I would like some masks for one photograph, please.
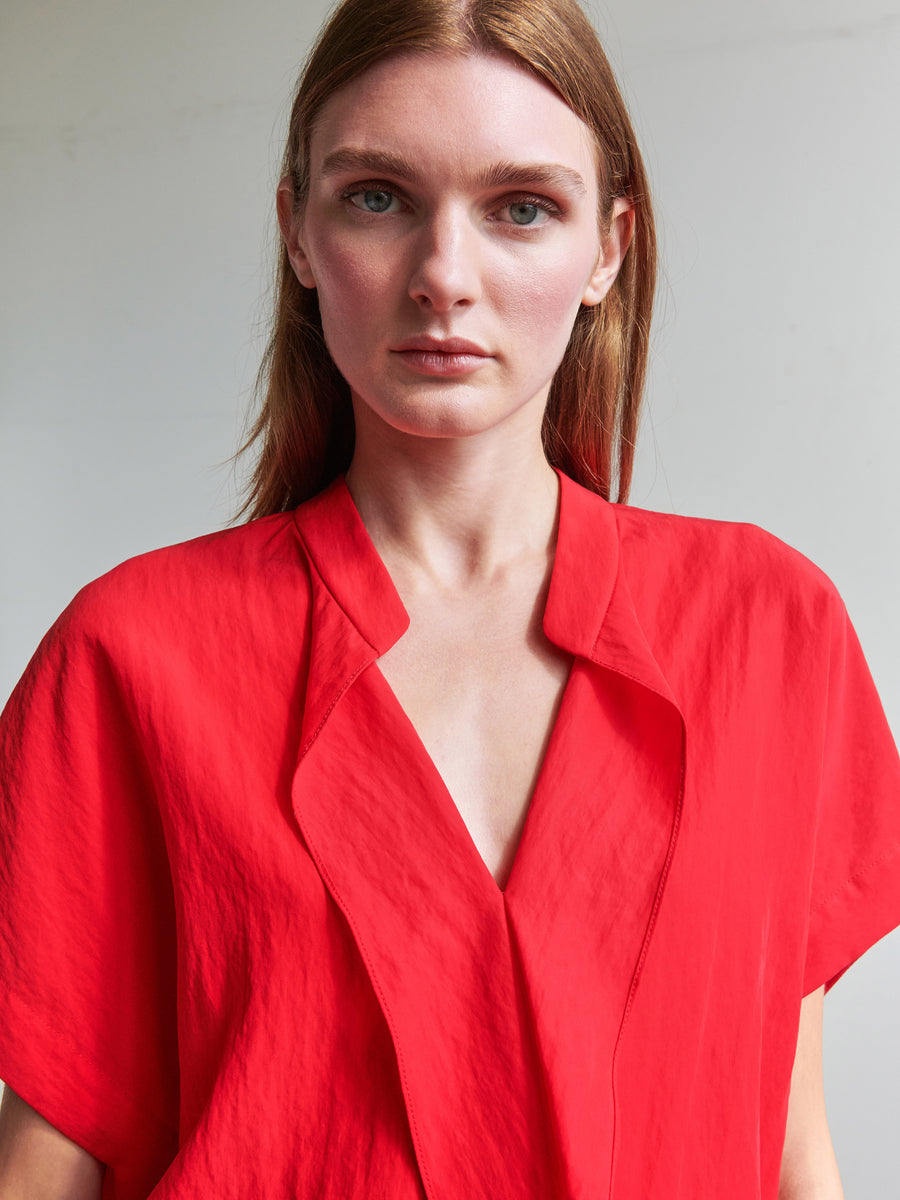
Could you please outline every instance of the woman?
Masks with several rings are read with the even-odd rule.
[[[86,589],[49,634],[5,715],[5,1017],[0,1072],[17,1094],[6,1108],[2,1185],[75,1196],[390,1196],[839,1197],[821,1095],[821,991],[899,918],[900,768],[864,664],[835,591],[808,562],[757,530],[643,513],[603,498],[627,493],[653,286],[653,220],[631,128],[602,53],[581,13],[567,3],[454,5],[348,0],[330,20],[298,90],[277,204],[285,251],[259,436],[261,451],[247,526],[131,561]]]

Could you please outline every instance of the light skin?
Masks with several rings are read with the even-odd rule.
[[[785,1141],[782,1158],[779,1200],[843,1200],[844,1195],[827,1121],[823,1080],[822,1047],[824,987],[803,998],[797,1047],[791,1082]]]
[[[620,199],[601,238],[596,158],[591,134],[552,89],[508,59],[490,56],[401,56],[380,63],[328,101],[311,139],[311,186],[303,211],[297,213],[288,181],[279,190],[279,213],[292,264],[302,285],[316,288],[327,345],[352,389],[357,448],[346,481],[410,615],[410,630],[378,663],[436,764],[488,870],[504,886],[571,662],[542,633],[541,616],[555,544],[558,483],[542,452],[540,428],[549,387],[580,307],[599,303],[612,284],[632,235],[633,208]],[[450,338],[470,342],[475,354],[429,353],[428,345],[455,347]]]
[[[4,1092],[0,1118],[0,1200],[100,1200],[104,1168],[94,1157],[63,1135],[7,1087]]]
[[[378,663],[437,766],[487,869],[501,888],[508,878],[529,800],[571,662],[543,636],[541,617],[555,546],[559,484],[542,453],[540,427],[549,387],[580,307],[600,303],[612,284],[633,236],[634,216],[628,200],[618,200],[601,229],[595,152],[589,131],[551,88],[504,57],[396,56],[374,67],[327,101],[312,136],[310,194],[298,212],[287,179],[278,188],[278,217],[293,268],[303,286],[317,289],[327,345],[352,389],[357,448],[346,479],[358,509],[410,615],[410,629]],[[101,1194],[97,1164],[15,1097],[0,1120],[0,1200],[93,1200]],[[784,1200],[839,1200],[841,1193],[823,1113],[820,991],[803,1002],[780,1193]],[[34,1182],[47,1166],[55,1172],[49,1187]]]

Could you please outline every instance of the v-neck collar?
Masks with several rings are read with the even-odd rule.
[[[673,703],[677,703],[655,659],[633,609],[627,582],[621,569],[619,537],[614,505],[581,487],[559,471],[560,507],[557,544],[543,621],[544,632],[553,644],[574,656],[587,659],[629,675]],[[377,552],[341,475],[326,490],[296,510],[295,519],[315,570],[326,590],[365,643],[380,657],[405,633],[410,620],[388,572]]]
[[[326,490],[296,510],[296,521],[311,559],[325,587],[360,635],[381,656],[403,635],[410,621],[389,573],[377,553],[344,480],[341,475]],[[574,656],[590,658],[595,648],[613,588],[618,566],[618,539],[613,506],[575,484],[569,477],[557,471],[560,482],[560,510],[557,543],[543,623],[546,635],[553,643]]]
[[[319,576],[333,598],[362,637],[381,656],[400,638],[409,625],[409,618],[388,572],[378,555],[342,475],[324,491],[296,510],[295,517],[302,537]]]
[[[312,590],[311,644],[301,747],[292,795],[300,830],[327,888],[347,920],[391,1031],[420,1170],[429,1197],[550,1195],[591,1196],[611,1169],[614,1122],[614,1061],[655,922],[678,832],[684,769],[684,725],[634,609],[621,557],[615,508],[561,475],[559,532],[543,625],[548,638],[575,658],[506,889],[497,889],[422,744],[374,663],[408,628],[407,614],[342,479],[296,512],[297,526],[308,556]]]

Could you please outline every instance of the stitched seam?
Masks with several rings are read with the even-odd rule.
[[[412,1093],[409,1084],[405,1062],[397,1034],[397,1027],[376,971],[373,966],[365,942],[332,876],[311,843],[307,843],[321,875],[339,906],[358,944],[370,978],[382,1008],[391,1033],[408,1114],[414,1146],[421,1148],[421,1153],[417,1150],[416,1156],[426,1193],[433,1196],[429,1173],[424,1162],[424,1146],[411,1102]]]
[[[849,877],[826,897],[815,905],[810,911],[811,916],[818,913],[828,906],[845,890],[877,867],[895,857],[900,850],[900,846],[895,845],[875,859],[866,864]]]
[[[148,1106],[146,1096],[139,1096],[114,1078],[94,1057],[77,1045],[67,1048],[67,1056],[87,1064],[91,1070],[141,1118],[146,1118]],[[7,989],[29,1013],[37,1026],[57,1045],[59,1031],[46,1018],[16,987],[11,986]],[[162,1117],[154,1110],[150,1114],[162,1133],[173,1135],[177,1138],[179,1134],[178,1127]]]
[[[632,1006],[637,987],[658,917],[678,839],[683,809],[686,775],[686,726],[678,709],[682,732],[682,750],[678,800],[666,858],[638,961],[634,971],[613,1054],[610,1077],[612,1097],[613,1125],[610,1161],[609,1196],[612,1200],[618,1129],[618,1109],[616,1091],[616,1071],[618,1055],[623,1035]]]
[[[362,664],[350,675],[329,704],[318,725],[300,751],[298,762],[305,756],[324,726],[337,703],[363,670],[371,664],[367,661]]]

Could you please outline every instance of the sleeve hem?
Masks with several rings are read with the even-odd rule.
[[[3,998],[3,1018],[0,1022],[0,1079],[55,1128],[107,1166],[114,1167],[131,1156],[143,1157],[142,1146],[177,1144],[178,1129],[175,1123],[160,1119],[147,1102],[125,1090],[96,1061],[61,1030],[52,1028],[43,1016],[7,985]]]
[[[900,924],[900,845],[894,845],[887,852],[845,881],[812,911],[802,994],[807,995],[824,985],[827,992],[853,963],[873,945]]]

